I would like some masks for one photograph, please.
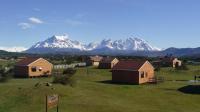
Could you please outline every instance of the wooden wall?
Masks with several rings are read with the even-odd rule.
[[[38,77],[37,76],[47,75],[51,75],[52,71],[53,65],[47,61],[41,58],[42,59],[40,59],[33,63],[29,65],[29,77],[36,77],[34,76]],[[32,71],[32,67],[36,67],[37,68],[36,72],[34,72]],[[41,66],[42,70],[40,72],[39,69]]]
[[[28,77],[28,66],[15,66],[14,71],[15,78],[16,77]]]
[[[138,76],[139,72],[137,71],[129,71],[119,70],[115,70],[117,71],[112,71],[112,80],[113,82],[122,83],[138,84],[139,84],[139,74]]]
[[[143,66],[139,69],[139,82],[140,84],[145,83],[149,81],[149,78],[153,78],[154,76],[154,69],[152,65],[148,62],[145,62]],[[142,73],[144,73],[144,78],[141,77]]]

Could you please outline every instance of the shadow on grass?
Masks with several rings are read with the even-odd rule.
[[[174,81],[185,82],[190,80],[164,80],[167,81]]]
[[[185,86],[183,87],[178,89],[178,91],[182,92],[186,94],[200,94],[200,85],[187,85],[189,86]]]
[[[109,84],[118,85],[139,85],[137,84],[132,83],[118,82],[114,82],[111,80],[105,80],[103,81],[96,81],[99,83]]]
[[[27,76],[14,76],[11,78],[20,79],[25,79],[38,78],[45,78],[54,77],[52,75],[50,76],[46,75],[43,75],[39,76],[29,76],[31,77]]]

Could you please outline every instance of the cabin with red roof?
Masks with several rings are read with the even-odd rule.
[[[146,83],[150,81],[150,79],[154,78],[154,68],[149,61],[136,61],[128,60],[126,61],[120,61],[113,67],[111,71],[112,73],[112,81],[118,83],[124,83],[137,84],[141,84]]]
[[[104,58],[100,61],[99,66],[100,69],[110,69],[114,67],[119,61],[117,58],[105,57],[107,58]]]
[[[42,58],[34,57],[28,57],[26,58],[25,58],[16,63],[14,70],[15,76],[18,77],[33,77],[46,76],[50,76],[52,72],[53,65],[49,62],[46,60]]]

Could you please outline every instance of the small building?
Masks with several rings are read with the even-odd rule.
[[[112,73],[112,81],[118,83],[126,83],[137,84],[141,84],[146,83],[150,81],[150,79],[154,78],[154,68],[149,61],[134,61],[128,60],[130,61],[120,61],[113,67],[111,71]]]
[[[110,69],[114,67],[112,66],[114,66],[120,61],[116,58],[113,58],[108,57],[104,58],[100,61],[99,66],[100,69]]]
[[[182,66],[182,61],[181,61],[176,58],[174,58],[173,63],[173,68],[179,67]]]
[[[20,61],[26,58],[27,57],[19,57],[15,60],[18,61]]]
[[[16,63],[14,71],[16,77],[33,77],[46,76],[50,76],[52,72],[53,65],[49,62],[46,60],[42,58],[32,57],[29,57],[25,58]]]
[[[90,65],[95,66],[99,66],[99,62],[104,58],[100,56],[90,56],[88,60],[87,58],[86,65],[88,66],[92,66]]]

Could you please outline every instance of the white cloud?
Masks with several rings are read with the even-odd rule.
[[[23,29],[27,29],[32,28],[34,25],[39,24],[45,23],[43,21],[38,18],[34,17],[30,17],[29,19],[28,17],[29,22],[24,22],[18,23],[18,27],[19,26]]]
[[[23,29],[28,29],[32,27],[33,26],[29,23],[21,22],[23,23],[19,23],[18,26],[19,26]]]
[[[13,47],[0,47],[0,50],[2,50],[10,52],[21,52],[27,50],[27,48],[23,47],[15,46]]]
[[[43,21],[38,18],[34,17],[30,17],[29,20],[31,23],[36,24],[40,24],[45,23]]]
[[[65,22],[70,25],[75,26],[84,24],[84,22],[76,20],[69,19],[68,18]]]

